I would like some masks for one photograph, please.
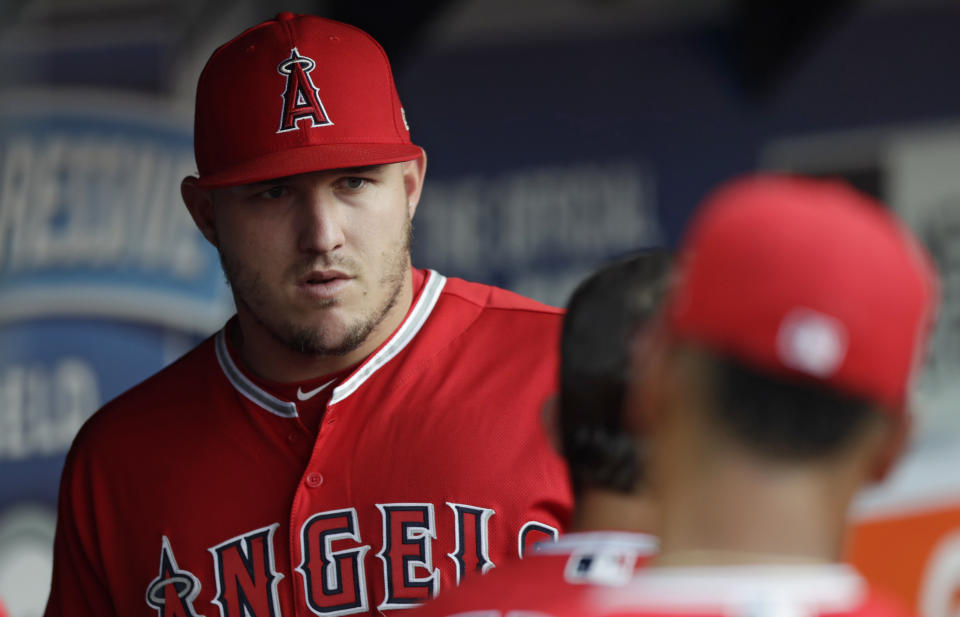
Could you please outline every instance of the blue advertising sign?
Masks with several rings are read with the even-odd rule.
[[[550,304],[564,305],[572,289],[601,263],[637,250],[662,245],[663,237],[656,211],[656,185],[648,164],[634,157],[605,159],[598,157],[559,165],[523,167],[502,173],[481,172],[450,178],[428,178],[414,221],[413,260],[448,274],[499,285]]]
[[[171,117],[160,102],[103,93],[54,92],[20,92],[0,98],[0,543],[0,594],[15,613],[40,612],[49,582],[49,554],[59,478],[65,453],[81,424],[103,403],[155,372],[222,325],[233,308],[216,253],[195,228],[179,196],[179,181],[194,170],[190,124]],[[27,589],[21,583],[27,578],[41,581]]]

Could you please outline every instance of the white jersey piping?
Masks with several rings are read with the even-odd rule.
[[[816,564],[807,566],[785,565],[720,566],[714,567],[650,567],[624,587],[593,598],[603,609],[612,611],[623,610],[679,613],[705,611],[735,614],[748,609],[754,614],[789,615],[852,611],[864,601],[868,590],[866,582],[852,567],[844,564]]]
[[[446,277],[432,270],[426,270],[427,277],[421,294],[408,317],[377,352],[368,358],[354,374],[334,389],[328,405],[332,405],[343,400],[353,393],[378,370],[402,351],[413,339],[422,327],[432,312],[446,283]],[[277,398],[257,385],[244,375],[234,362],[227,348],[224,326],[215,336],[215,349],[218,362],[228,380],[234,388],[249,400],[272,414],[286,418],[296,418],[298,414],[295,403]]]
[[[374,354],[350,377],[334,389],[328,405],[333,405],[345,399],[359,388],[368,378],[398,354],[410,343],[429,317],[440,296],[447,278],[432,270],[427,270],[427,278],[419,299],[411,311],[409,316],[380,349]]]
[[[659,543],[656,537],[645,533],[616,531],[592,531],[588,532],[574,532],[560,535],[556,542],[545,542],[538,544],[536,549],[530,555],[547,555],[568,554],[577,551],[614,547],[630,550],[645,554],[652,554],[656,552]]]
[[[227,348],[225,331],[225,327],[216,334],[215,341],[216,355],[219,363],[224,373],[234,388],[251,401],[269,412],[281,417],[290,418],[298,417],[297,406],[292,402],[282,400],[265,391],[247,378],[235,364]]]

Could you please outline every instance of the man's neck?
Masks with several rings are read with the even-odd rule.
[[[363,343],[353,350],[341,355],[318,355],[299,352],[277,338],[248,312],[237,308],[237,327],[227,333],[233,348],[237,350],[244,364],[257,375],[272,381],[286,383],[304,381],[338,372],[362,362],[392,335],[404,320],[411,306],[413,298],[412,275],[408,272],[395,303],[380,322],[373,329]]]
[[[857,485],[855,473],[838,465],[786,465],[735,458],[696,466],[672,478],[662,497],[663,516],[666,523],[661,534],[661,554],[656,561],[658,565],[727,565],[749,563],[833,562],[840,558],[846,524],[846,511]]]
[[[588,531],[611,530],[651,533],[656,529],[656,510],[651,499],[644,495],[622,493],[598,488],[586,488],[577,496],[572,531]]]

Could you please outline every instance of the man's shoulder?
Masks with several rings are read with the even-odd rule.
[[[562,319],[563,309],[551,306],[502,288],[494,286],[453,277],[449,277],[446,281],[443,294],[449,297],[454,297],[471,304],[484,311],[510,313],[527,314],[534,319],[557,320]]]
[[[917,617],[890,595],[871,590],[862,601],[842,608],[835,608],[818,604],[817,599],[813,597],[806,603],[801,601],[774,603],[765,610],[762,599],[750,606],[742,603],[738,606],[724,609],[692,608],[683,609],[683,593],[677,593],[678,599],[674,607],[656,606],[646,606],[641,602],[636,607],[625,606],[611,608],[602,602],[597,602],[595,597],[586,599],[581,607],[574,612],[551,610],[552,617],[645,617],[725,617],[739,612],[745,614],[753,613],[760,614],[767,612],[773,614],[779,611],[783,613],[802,614],[808,617]],[[604,595],[604,591],[593,595]]]
[[[588,611],[582,614],[610,617],[649,617],[669,614],[678,617],[719,617],[733,613],[795,613],[818,617],[912,617],[911,613],[890,595],[871,587],[859,573],[844,564],[811,564],[785,566],[777,565],[650,568],[642,572],[628,585],[616,590],[599,591],[590,598]]]
[[[586,599],[597,586],[614,586],[626,584],[637,569],[645,564],[656,549],[656,540],[650,535],[621,532],[596,532],[563,534],[556,542],[542,544],[539,549],[523,559],[499,565],[483,576],[470,578],[460,587],[440,596],[419,610],[414,617],[443,617],[469,611],[500,612],[504,614],[514,611],[545,611],[559,605],[569,608]]]
[[[185,354],[161,370],[121,394],[106,405],[104,409],[128,406],[157,400],[159,398],[166,400],[172,397],[192,397],[198,389],[205,385],[211,370],[219,370],[216,358],[214,337],[210,336]]]
[[[466,580],[458,587],[441,593],[438,597],[411,613],[411,617],[443,617],[475,611],[493,615],[499,611],[504,614],[514,611],[524,611],[537,609],[558,596],[569,596],[581,593],[581,588],[567,584],[564,580],[564,569],[569,557],[564,555],[532,556],[500,565],[480,577],[475,575]]]
[[[494,355],[502,359],[522,363],[550,361],[559,352],[559,337],[564,311],[501,288],[456,278],[447,278],[431,317],[426,340],[452,343],[451,350],[462,350],[465,346],[470,348],[471,354]]]
[[[94,413],[85,423],[78,434],[75,442],[110,440],[113,436],[137,430],[143,434],[147,427],[154,429],[176,421],[175,414],[188,415],[196,408],[203,405],[201,393],[210,387],[211,372],[218,370],[213,338],[210,337],[161,370],[115,397]]]

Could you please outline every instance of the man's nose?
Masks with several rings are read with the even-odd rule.
[[[299,205],[300,213],[299,247],[301,251],[323,253],[334,251],[343,246],[345,238],[343,230],[340,205],[332,195],[325,194],[323,190],[316,190],[305,196]]]

